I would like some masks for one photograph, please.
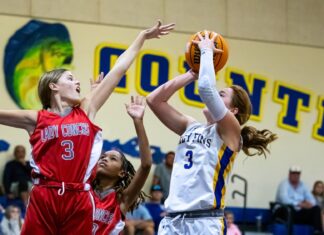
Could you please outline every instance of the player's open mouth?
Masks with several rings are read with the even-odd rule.
[[[79,94],[80,92],[80,87],[77,87],[76,90]]]

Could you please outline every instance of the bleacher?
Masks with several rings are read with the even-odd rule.
[[[237,195],[243,198],[243,207],[226,207],[225,210],[229,210],[233,213],[235,218],[235,222],[241,230],[245,235],[250,234],[262,234],[285,235],[313,235],[314,231],[313,227],[306,225],[299,225],[294,224],[291,229],[290,233],[287,225],[282,223],[278,223],[272,220],[272,213],[270,209],[270,204],[268,208],[247,208],[246,202],[247,200],[247,193],[248,183],[246,179],[238,175],[234,174],[231,178],[232,184],[237,179],[243,182],[244,186],[243,191],[235,190],[232,193],[232,198],[235,198]]]

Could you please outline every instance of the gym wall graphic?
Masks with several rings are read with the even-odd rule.
[[[40,76],[45,72],[50,71],[56,68],[61,67],[69,68],[73,58],[73,49],[68,30],[63,24],[57,23],[51,24],[35,20],[31,20],[15,32],[8,41],[5,48],[4,57],[4,72],[7,91],[9,92],[10,96],[19,107],[23,109],[40,109],[41,105],[37,96],[37,87]]]
[[[286,138],[285,134],[296,136],[296,142],[303,138],[307,139],[317,146],[321,146],[324,141],[324,97],[321,88],[321,74],[318,69],[323,58],[321,50],[292,46],[286,46],[268,43],[258,43],[250,41],[228,39],[230,49],[229,60],[226,65],[217,76],[220,87],[229,86],[233,84],[242,86],[249,94],[253,107],[251,121],[256,123],[251,125],[274,126],[273,131],[281,133],[282,146],[288,145],[293,138]],[[108,26],[100,26],[63,22],[51,22],[2,16],[4,24],[1,46],[3,53],[3,80],[2,91],[9,97],[5,100],[12,102],[18,107],[24,109],[41,109],[37,96],[37,85],[41,74],[58,67],[64,67],[78,73],[89,76],[95,76],[100,72],[108,73],[117,58],[130,44],[130,39],[124,40],[127,35],[138,30],[127,28],[119,28],[116,34],[116,28]],[[169,79],[180,73],[184,73],[188,68],[184,56],[184,45],[188,39],[188,35],[182,34],[174,34],[164,40],[160,40],[158,46],[154,46],[155,41],[150,42],[149,46],[143,49],[130,69],[115,89],[121,99],[127,98],[130,94],[135,93],[145,96]],[[175,104],[181,106],[195,117],[199,115],[203,106],[198,93],[196,84],[192,83],[179,91],[178,97],[174,99]],[[108,140],[106,146],[116,145],[122,149],[127,149],[129,153],[136,153],[135,149],[130,150],[133,146],[133,139],[134,135],[127,132],[124,137],[118,134]],[[157,146],[173,146],[166,137],[161,141],[156,139]],[[159,162],[162,154],[160,150],[153,150],[155,162]],[[118,118],[106,124],[102,118],[102,126],[117,126]],[[119,133],[113,128],[104,131],[113,133]],[[14,143],[2,136],[3,141]],[[85,68],[83,64],[90,65],[90,70]],[[309,81],[318,81],[320,85],[314,86],[315,82]],[[303,57],[289,56],[303,54]],[[151,123],[155,123],[156,119],[152,118]],[[118,106],[120,101],[112,104]],[[92,66],[94,73],[90,72]],[[89,32],[88,36],[83,34]],[[19,140],[18,136],[15,141]]]

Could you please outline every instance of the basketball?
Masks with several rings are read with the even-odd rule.
[[[196,40],[199,41],[198,33],[197,33],[193,35],[192,35],[189,40],[186,47],[185,57],[187,63],[194,72],[199,72],[200,60],[200,50],[197,44],[192,43],[192,40]],[[215,48],[223,50],[223,53],[214,53],[213,58],[215,72],[217,72],[223,68],[227,61],[228,57],[228,47],[227,43],[223,37],[222,37],[219,33],[215,39]],[[212,38],[213,32],[209,31],[209,38]],[[204,37],[204,33],[203,31],[199,33]]]

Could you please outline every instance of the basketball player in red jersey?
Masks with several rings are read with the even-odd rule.
[[[101,129],[93,124],[96,113],[110,96],[113,90],[132,63],[146,39],[157,38],[167,34],[174,28],[174,24],[162,25],[159,20],[156,25],[141,32],[127,50],[121,55],[112,69],[100,83],[84,98],[80,99],[80,83],[71,72],[64,69],[57,69],[46,73],[41,77],[38,87],[38,93],[44,109],[40,111],[26,110],[0,110],[0,124],[24,129],[29,133],[32,149],[31,164],[33,168],[32,174],[34,183],[22,231],[22,235],[59,234],[91,234],[94,208],[93,199],[90,193],[89,176],[100,155],[102,146]]]
[[[127,112],[132,119],[135,127],[138,139],[139,151],[141,162],[137,172],[135,172],[133,165],[128,161],[123,153],[117,150],[108,151],[101,155],[97,167],[96,177],[93,183],[94,191],[94,195],[96,208],[94,217],[93,232],[94,235],[111,234],[118,235],[123,229],[125,224],[124,221],[126,212],[134,209],[143,199],[144,194],[141,190],[149,174],[152,163],[151,153],[148,140],[146,134],[143,123],[143,118],[145,109],[145,105],[142,97],[132,97],[129,105],[126,105]]]

